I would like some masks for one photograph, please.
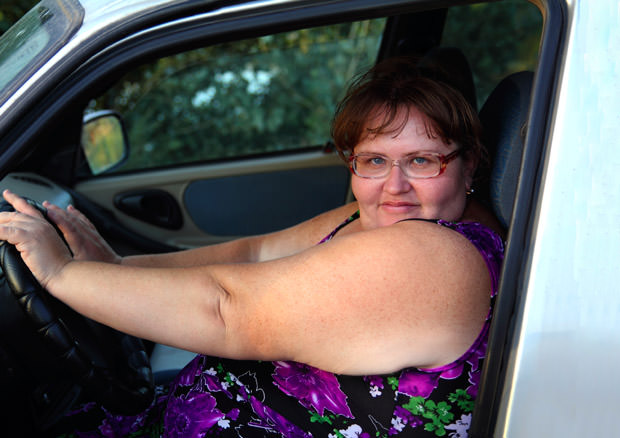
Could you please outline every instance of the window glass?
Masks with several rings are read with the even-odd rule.
[[[324,144],[329,138],[330,123],[335,107],[351,77],[375,63],[386,19],[377,19],[294,31],[207,47],[164,58],[131,72],[113,88],[90,104],[89,110],[110,109],[121,114],[126,125],[130,147],[130,155],[127,162],[115,171],[133,170],[291,150]]]
[[[481,105],[497,83],[512,72],[527,70],[534,71],[536,67],[542,28],[542,16],[537,7],[525,0],[507,0],[500,2],[483,3],[450,8],[442,37],[442,46],[459,47],[468,59],[473,72],[478,101]]]

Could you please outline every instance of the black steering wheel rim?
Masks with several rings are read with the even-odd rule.
[[[48,368],[62,372],[82,388],[92,400],[98,402],[111,412],[128,415],[138,413],[148,407],[154,396],[154,384],[149,360],[142,340],[118,331],[82,316],[52,296],[39,284],[25,264],[16,248],[5,241],[0,241],[0,267],[4,275],[0,280],[0,300],[5,303],[13,301],[17,305],[3,306],[12,308],[11,315],[3,324],[4,338],[12,339],[10,347],[14,354],[22,355],[27,362],[38,361],[38,368]],[[40,353],[27,350],[32,347],[18,338],[39,339],[45,347]],[[4,201],[0,203],[0,211],[15,211],[11,205]],[[44,207],[29,200],[38,209],[47,217]],[[24,333],[24,327],[28,327],[31,333]],[[18,307],[22,312],[14,310]]]

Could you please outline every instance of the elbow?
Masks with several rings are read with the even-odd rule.
[[[230,359],[247,360],[284,360],[276,352],[277,341],[268,334],[272,331],[267,329],[269,325],[260,315],[239,304],[234,297],[227,294],[220,298],[219,317],[219,323],[223,333],[222,342],[223,351],[222,355]]]
[[[231,359],[257,359],[256,353],[252,347],[251,336],[251,323],[249,324],[241,307],[233,295],[223,288],[217,293],[217,302],[212,314],[213,326],[218,334],[216,337],[216,345],[209,349],[208,353]]]

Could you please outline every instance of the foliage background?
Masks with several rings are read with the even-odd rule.
[[[287,151],[326,144],[330,137],[329,129],[336,102],[342,97],[348,81],[354,75],[369,68],[375,61],[385,20],[378,19],[295,31],[210,46],[163,58],[129,72],[102,96],[91,103],[89,110],[112,109],[123,116],[131,147],[129,159],[119,171]]]

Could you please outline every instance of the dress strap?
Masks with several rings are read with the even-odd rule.
[[[319,244],[326,242],[332,239],[336,234],[340,230],[351,222],[359,218],[360,214],[359,210],[353,213],[353,214],[340,224],[330,233],[319,242]]]

